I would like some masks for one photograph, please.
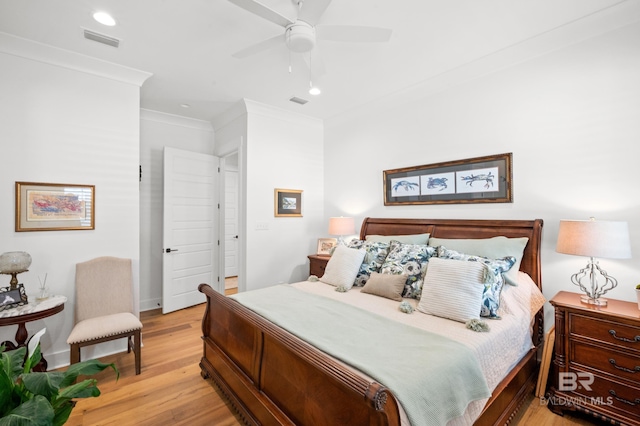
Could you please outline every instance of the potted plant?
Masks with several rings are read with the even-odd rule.
[[[10,351],[4,352],[5,346],[0,344],[0,414],[0,426],[19,425],[63,425],[67,420],[76,402],[75,398],[98,397],[100,393],[95,379],[86,379],[76,383],[77,379],[80,375],[89,376],[97,373],[108,367],[113,368],[118,378],[119,373],[114,364],[105,364],[97,360],[89,360],[70,365],[65,372],[33,372],[32,368],[40,362],[41,356],[39,340],[45,328],[31,338],[27,347],[23,347]]]

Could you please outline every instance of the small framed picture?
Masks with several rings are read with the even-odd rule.
[[[275,204],[274,213],[275,217],[302,217],[302,190],[281,189],[275,188],[274,203]]]
[[[27,304],[28,302],[26,293],[23,284],[18,284],[17,288],[13,289],[6,287],[0,288],[0,311],[6,309]]]
[[[320,238],[319,240],[318,238],[317,253],[319,255],[327,255],[327,256],[331,255],[333,249],[336,245],[338,241],[334,238]]]

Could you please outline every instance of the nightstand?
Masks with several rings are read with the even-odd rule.
[[[608,299],[608,305],[603,307],[588,305],[580,302],[580,293],[560,292],[549,302],[555,307],[555,330],[556,334],[553,367],[552,384],[549,395],[549,406],[554,412],[561,414],[567,410],[578,410],[610,422],[634,425],[640,425],[640,313],[637,303]]]
[[[310,271],[309,275],[314,275],[319,278],[323,276],[327,264],[331,256],[323,255],[309,255],[308,258],[310,262]]]

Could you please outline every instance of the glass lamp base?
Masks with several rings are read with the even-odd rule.
[[[608,301],[604,298],[593,298],[589,296],[585,295],[582,295],[584,296],[581,296],[581,302],[587,304],[597,306],[607,306]]]

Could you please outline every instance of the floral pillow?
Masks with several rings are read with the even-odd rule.
[[[485,285],[483,293],[481,311],[480,316],[495,319],[500,319],[498,312],[500,305],[500,295],[505,282],[503,274],[513,267],[516,262],[516,258],[512,256],[508,256],[500,259],[493,259],[475,255],[470,255],[447,249],[443,246],[437,246],[437,258],[472,261],[482,263],[486,268],[484,279]]]
[[[380,272],[381,267],[389,251],[389,243],[364,241],[360,240],[351,240],[348,245],[349,248],[360,249],[364,249],[365,255],[363,262],[357,274],[354,284],[354,286],[364,286],[367,281],[373,272]]]
[[[435,256],[436,248],[425,245],[417,244],[404,244],[394,240],[390,244],[389,252],[380,270],[381,274],[406,274],[407,278],[402,295],[402,297],[420,299],[422,289],[424,272],[425,272],[429,258]]]

